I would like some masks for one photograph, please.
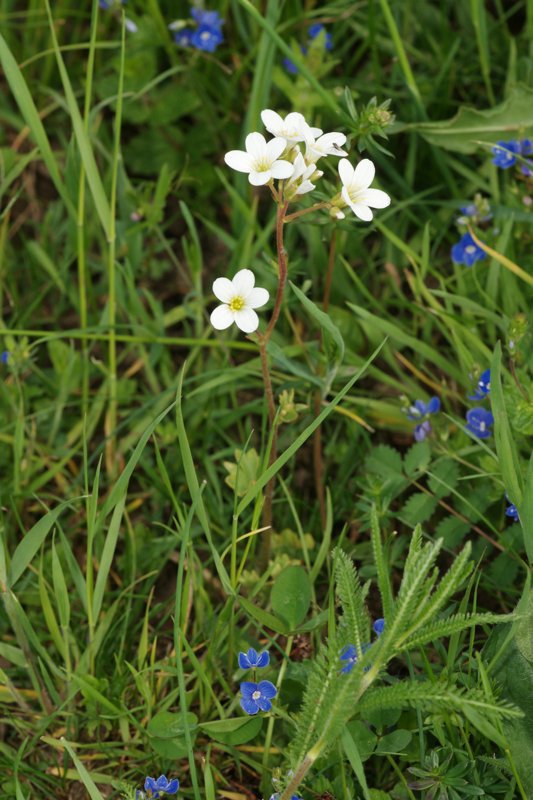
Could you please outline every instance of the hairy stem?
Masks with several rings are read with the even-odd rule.
[[[277,459],[277,432],[275,428],[276,409],[274,395],[268,361],[267,346],[281,311],[282,302],[287,280],[287,260],[283,238],[283,228],[288,205],[288,201],[278,204],[276,223],[276,240],[278,267],[278,284],[273,312],[265,333],[259,336],[259,346],[263,379],[267,401],[270,431],[272,431],[272,442],[269,457],[268,467]],[[259,556],[259,567],[266,568],[270,555],[271,541],[272,505],[275,480],[275,475],[268,483],[265,489],[265,500],[263,510],[263,526],[269,528],[263,534],[261,540],[261,548]]]

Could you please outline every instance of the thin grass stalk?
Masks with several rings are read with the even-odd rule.
[[[110,204],[110,213],[108,237],[108,312],[109,334],[108,360],[109,374],[109,400],[107,426],[108,427],[107,466],[111,476],[116,475],[116,434],[118,410],[117,405],[117,365],[116,322],[116,266],[115,262],[116,246],[116,211],[118,172],[120,157],[120,143],[123,97],[125,58],[125,14],[122,10],[122,24],[121,49],[119,79],[114,130],[114,142]]]

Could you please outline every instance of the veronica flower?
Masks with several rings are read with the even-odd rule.
[[[413,405],[410,406],[408,410],[408,418],[412,420],[420,419],[425,416],[437,413],[440,409],[440,400],[437,396],[433,396],[426,404],[423,400],[416,400]]]
[[[190,28],[182,28],[174,34],[174,40],[177,45],[184,47],[188,47],[192,46],[192,38],[194,34],[194,30]]]
[[[390,203],[391,199],[384,191],[369,188],[375,176],[375,167],[372,161],[365,159],[361,160],[355,169],[345,158],[339,162],[339,174],[343,183],[342,198],[358,218],[364,221],[370,221],[374,218],[371,208],[386,208]]]
[[[489,394],[491,386],[490,382],[491,378],[491,372],[490,368],[482,372],[478,380],[475,393],[470,396],[469,394],[468,398],[472,400],[482,400]]]
[[[385,620],[382,618],[377,618],[373,624],[373,628],[374,632],[378,635],[378,638],[383,633],[385,626]]]
[[[468,431],[478,438],[483,439],[490,437],[492,433],[491,427],[494,423],[494,418],[491,412],[481,407],[476,407],[469,410],[466,415],[467,424],[465,425],[467,431]]]
[[[321,136],[322,132],[320,128],[311,127],[306,121],[303,115],[298,112],[291,112],[284,119],[276,112],[270,109],[266,109],[261,112],[261,118],[266,129],[275,137],[281,137],[290,143],[302,142],[314,138]]]
[[[218,46],[223,40],[223,35],[221,31],[202,24],[192,33],[191,40],[191,45],[197,49],[206,52],[214,52]]]
[[[309,27],[308,31],[309,39],[312,40],[319,36],[322,31],[326,31],[325,36],[325,49],[329,51],[333,48],[332,39],[331,33],[327,32],[324,25],[319,23],[315,23]]]
[[[271,179],[285,179],[290,177],[295,169],[289,161],[279,159],[286,146],[286,139],[279,137],[275,137],[267,143],[262,134],[255,132],[249,134],[245,141],[246,151],[234,150],[225,154],[224,160],[232,169],[249,174],[249,181],[252,185],[259,186],[267,184]]]
[[[157,780],[148,776],[145,781],[144,788],[145,792],[150,792],[149,797],[156,798],[160,798],[162,794],[177,794],[179,787],[179,782],[178,778],[168,781],[165,775],[161,775]]]
[[[201,28],[203,26],[211,29],[220,31],[224,21],[218,11],[210,11],[198,8],[191,8],[191,16]]]
[[[240,683],[240,688],[242,696],[240,704],[244,711],[250,715],[255,715],[260,710],[266,712],[271,710],[272,706],[271,699],[277,695],[277,690],[273,683],[269,681],[261,681],[257,684],[252,682],[245,682]]]
[[[476,261],[484,260],[487,256],[484,250],[477,245],[470,233],[466,232],[461,238],[451,249],[451,256],[454,263],[459,264],[463,264],[470,268]]]
[[[430,435],[432,431],[432,427],[428,419],[415,426],[413,434],[415,441],[419,442],[425,440],[429,434]]]
[[[491,149],[494,156],[491,162],[501,169],[507,169],[513,166],[517,162],[516,155],[521,153],[520,142],[513,140],[508,142],[500,141]]]
[[[240,652],[238,656],[238,661],[240,669],[259,668],[265,668],[269,663],[270,659],[268,651],[265,650],[258,654],[254,648],[249,648],[247,652],[248,653]]]
[[[4,364],[4,365],[8,363],[10,355],[9,351],[5,350],[0,354],[0,363]]]
[[[267,289],[254,287],[255,279],[254,273],[247,269],[243,269],[236,273],[232,280],[222,277],[215,280],[213,284],[213,293],[223,303],[213,310],[210,317],[211,324],[218,330],[225,330],[234,322],[240,330],[246,333],[251,333],[258,329],[259,321],[258,317],[254,309],[258,308],[266,304],[270,298]]]
[[[517,508],[513,503],[511,503],[506,493],[505,496],[506,499],[509,504],[505,511],[505,515],[511,518],[514,522],[519,522],[520,520]]]

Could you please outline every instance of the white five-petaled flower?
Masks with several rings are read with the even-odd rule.
[[[227,328],[234,322],[240,330],[246,333],[252,333],[258,328],[259,322],[255,309],[265,305],[269,299],[269,292],[263,288],[254,288],[255,277],[252,271],[248,269],[242,269],[230,280],[225,277],[217,278],[213,284],[213,293],[223,303],[214,309],[210,316],[211,324],[218,330],[223,330]]]
[[[276,112],[270,109],[266,109],[261,112],[261,118],[266,129],[275,136],[284,138],[288,143],[294,143],[312,140],[323,134],[321,129],[309,126],[302,114],[298,112],[291,112],[284,119]]]
[[[375,176],[375,167],[372,161],[368,159],[361,160],[355,169],[347,160],[343,159],[339,164],[339,174],[343,184],[342,197],[345,202],[352,210],[357,217],[364,221],[370,221],[374,218],[371,208],[384,208],[390,205],[391,199],[383,190],[369,188]]]
[[[307,141],[306,152],[306,160],[316,162],[319,158],[330,155],[342,157],[347,156],[346,151],[342,150],[342,146],[346,143],[346,135],[340,132],[332,132],[321,135],[317,138],[312,139]]]
[[[287,182],[285,189],[289,198],[293,195],[301,195],[313,190],[315,186],[310,179],[314,174],[316,179],[320,177],[324,174],[317,169],[315,163],[307,164],[302,154],[298,153],[294,161],[294,170],[293,174]]]
[[[245,141],[246,151],[236,150],[229,151],[224,157],[225,161],[232,169],[249,174],[249,181],[252,185],[259,186],[267,184],[272,178],[279,179],[289,178],[293,172],[293,166],[289,161],[279,159],[286,147],[286,140],[281,137],[276,137],[267,143],[263,135],[257,132],[248,134]]]

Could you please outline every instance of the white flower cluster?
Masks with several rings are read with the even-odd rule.
[[[324,174],[316,165],[322,157],[335,156],[339,158],[339,174],[343,189],[329,201],[318,206],[329,208],[330,216],[340,219],[344,218],[343,208],[349,207],[360,220],[371,221],[373,217],[372,208],[386,208],[390,203],[390,197],[383,191],[370,188],[375,175],[375,165],[368,159],[362,159],[354,169],[347,159],[347,152],[342,149],[346,142],[346,136],[339,132],[324,133],[321,129],[309,125],[302,114],[295,112],[289,113],[284,119],[276,111],[265,109],[260,113],[265,129],[275,137],[267,141],[260,132],[249,133],[245,141],[246,150],[232,150],[225,154],[225,161],[232,169],[248,174],[249,181],[253,186],[273,185],[274,180],[282,181],[274,195],[278,199],[290,202],[315,189],[315,182]],[[221,302],[211,314],[211,324],[218,330],[224,330],[234,323],[245,333],[251,333],[258,329],[259,320],[255,310],[268,303],[269,295],[266,289],[255,287],[255,277],[249,269],[241,269],[232,280],[220,277],[213,282],[213,293]]]
[[[261,118],[266,129],[274,138],[267,142],[264,136],[259,132],[250,133],[245,140],[246,151],[232,150],[225,154],[225,162],[233,169],[248,174],[249,182],[256,187],[269,184],[274,180],[285,180],[284,197],[288,201],[315,189],[315,182],[324,174],[316,165],[319,159],[328,156],[340,157],[339,174],[342,184],[342,192],[331,200],[330,210],[331,215],[341,220],[345,215],[341,209],[348,206],[359,219],[370,222],[373,217],[372,208],[386,208],[390,203],[390,198],[384,191],[369,188],[375,176],[375,167],[369,159],[362,159],[355,168],[344,158],[349,154],[341,148],[347,143],[345,134],[338,132],[325,133],[320,129],[309,125],[302,114],[292,111],[284,119],[275,111],[266,109],[261,112]]]

